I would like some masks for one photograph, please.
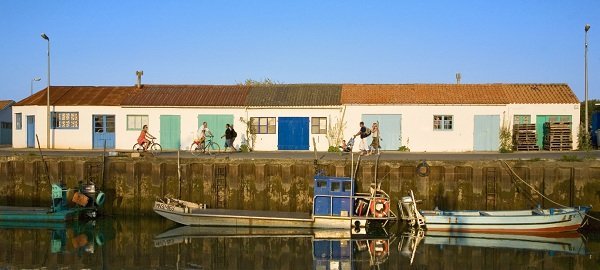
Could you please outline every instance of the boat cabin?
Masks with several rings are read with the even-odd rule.
[[[313,212],[314,216],[338,216],[347,217],[351,215],[352,213],[354,190],[354,185],[352,179],[348,177],[339,177],[317,176],[314,179],[314,201]]]

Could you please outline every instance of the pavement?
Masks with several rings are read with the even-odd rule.
[[[475,160],[566,160],[571,161],[600,159],[600,150],[592,150],[590,151],[528,151],[508,153],[488,152],[418,152],[383,151],[382,150],[380,159],[388,161],[391,160],[424,160],[441,161],[458,160],[462,161]],[[246,160],[267,159],[302,160],[315,160],[315,152],[311,151],[256,151],[248,153],[234,152],[218,153],[214,155],[203,154],[195,156],[188,151],[183,150],[179,153],[181,158],[216,159]],[[102,157],[104,151],[100,150],[75,150],[53,149],[42,149],[44,156],[55,157],[55,156],[88,157]],[[0,156],[39,156],[39,150],[31,148],[0,148]],[[351,158],[350,153],[330,152],[317,152],[316,157],[320,160],[347,160]],[[133,152],[130,150],[106,150],[106,156],[130,156]],[[177,158],[177,151],[163,151],[157,158]],[[376,155],[363,156],[364,160],[376,160]],[[151,153],[142,153],[142,157],[152,157]],[[354,159],[359,155],[355,152]]]

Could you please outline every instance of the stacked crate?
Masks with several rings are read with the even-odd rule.
[[[545,122],[544,125],[544,136],[543,145],[545,150],[556,151],[568,151],[572,150],[572,139],[571,122]]]
[[[538,151],[539,147],[537,143],[536,129],[535,124],[513,124],[513,143],[515,150],[520,151]]]

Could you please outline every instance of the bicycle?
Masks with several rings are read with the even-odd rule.
[[[217,143],[212,141],[212,140],[214,136],[206,136],[206,139],[203,145],[198,143],[199,142],[195,141],[191,144],[190,148],[190,152],[195,156],[201,153],[207,153],[210,155],[220,152],[220,147]]]
[[[148,142],[148,147],[145,149],[149,149],[150,153],[155,156],[158,156],[162,151],[162,146],[158,143],[155,142],[155,137]],[[141,153],[146,151],[143,146],[138,143],[135,143],[133,147],[133,151],[136,152]]]

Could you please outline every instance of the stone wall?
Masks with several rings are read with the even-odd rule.
[[[80,180],[91,179],[108,195],[104,211],[109,214],[131,216],[152,214],[153,201],[166,195],[192,201],[206,203],[211,207],[238,209],[296,211],[310,212],[312,205],[314,167],[311,160],[249,160],[233,161],[218,159],[182,159],[180,174],[177,169],[177,160],[146,157],[136,159],[120,157],[107,158],[103,171],[101,158],[67,157],[47,157],[49,177],[45,173],[44,163],[37,156],[0,157],[0,205],[41,206],[50,205],[50,182],[62,182],[74,188]],[[380,162],[376,167],[375,161],[362,162],[357,171],[358,190],[367,191],[375,177],[393,199],[398,199],[410,190],[414,190],[415,196],[423,201],[421,208],[432,209],[437,206],[441,209],[486,209],[493,210],[526,209],[538,204],[548,207],[554,206],[511,175],[501,161],[429,161],[430,175],[423,178],[416,173],[416,167],[421,162],[411,161]],[[553,200],[565,205],[587,205],[600,206],[600,160],[588,160],[580,162],[539,161],[507,161],[520,177]],[[331,176],[351,176],[351,166],[349,161],[322,161],[318,168]]]

